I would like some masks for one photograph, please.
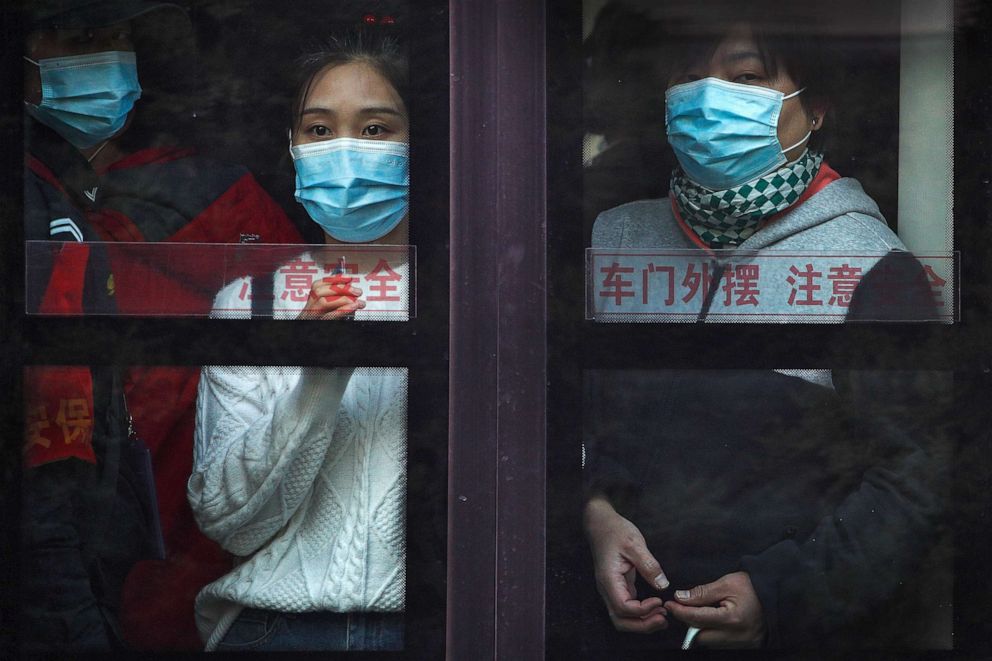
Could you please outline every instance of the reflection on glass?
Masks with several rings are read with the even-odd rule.
[[[945,372],[878,372],[787,369],[765,370],[586,371],[583,401],[586,499],[584,515],[600,598],[588,589],[586,649],[679,648],[692,626],[701,629],[692,645],[710,647],[950,648],[951,637],[951,559],[946,512],[948,504],[950,374]]]

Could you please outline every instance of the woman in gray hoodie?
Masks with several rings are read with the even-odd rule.
[[[583,518],[594,558],[597,586],[616,630],[663,634],[648,646],[678,646],[688,626],[699,630],[697,644],[720,647],[874,645],[881,641],[864,633],[885,629],[884,619],[936,536],[942,500],[931,438],[900,415],[927,400],[901,376],[809,370],[593,371],[586,378],[587,501]],[[602,213],[595,223],[592,241],[596,249],[697,250],[692,259],[706,261],[713,281],[706,295],[675,302],[672,313],[617,318],[626,321],[714,321],[720,282],[742,264],[761,261],[762,273],[782,267],[761,258],[774,251],[858,256],[862,272],[841,312],[818,319],[796,307],[787,273],[763,279],[761,315],[732,314],[733,321],[833,321],[933,318],[932,301],[917,277],[919,267],[856,180],[839,176],[825,161],[818,138],[830,111],[825,52],[810,31],[782,29],[780,5],[748,3],[719,12],[707,4],[703,31],[677,30],[666,100],[666,133],[678,161],[668,198],[632,202]],[[893,298],[892,279],[913,284]],[[650,585],[648,595],[634,583],[638,574]],[[880,644],[912,644],[907,638],[882,640]]]

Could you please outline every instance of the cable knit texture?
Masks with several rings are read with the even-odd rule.
[[[241,559],[233,571],[202,589],[196,600],[196,622],[209,651],[221,640],[241,609],[248,606],[285,612],[334,611],[398,612],[404,610],[405,583],[406,369],[398,368],[321,369],[317,368],[212,366],[203,369],[198,393],[193,472],[188,483],[188,497],[201,530]],[[229,298],[239,295],[244,279],[221,290],[214,307],[231,309]]]

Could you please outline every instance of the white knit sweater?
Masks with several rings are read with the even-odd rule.
[[[197,402],[193,471],[188,484],[188,497],[201,530],[240,558],[233,571],[203,588],[196,599],[196,621],[207,650],[214,649],[240,611],[247,606],[287,612],[332,611],[403,611],[405,590],[406,369],[324,369],[314,368],[212,366],[202,369]],[[225,287],[215,300],[215,309],[231,309],[247,278]],[[273,293],[282,293],[277,280]]]

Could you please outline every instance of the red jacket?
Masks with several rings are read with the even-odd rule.
[[[194,416],[199,367],[132,367],[124,389],[136,431],[151,450],[167,559],[140,561],[128,577],[122,595],[121,622],[125,639],[136,648],[163,650],[202,650],[193,617],[193,600],[201,587],[230,570],[231,558],[198,530],[186,499],[186,482],[191,471]],[[85,219],[103,241],[153,241],[221,243],[301,243],[300,235],[281,209],[243,167],[200,157],[191,149],[145,149],[124,158],[97,175],[96,186],[86,190]],[[110,247],[107,252],[113,277],[107,284],[121,314],[137,314],[166,311],[173,314],[208,313],[211,307],[216,281],[214,263],[207,259],[167,267],[140,262]],[[39,160],[31,158],[27,162],[33,173],[61,191],[63,183]],[[84,312],[83,295],[70,294],[62,297],[79,304],[58,307],[61,312]],[[143,294],[151,289],[157,293],[153,301]],[[48,298],[57,297],[49,285]]]

